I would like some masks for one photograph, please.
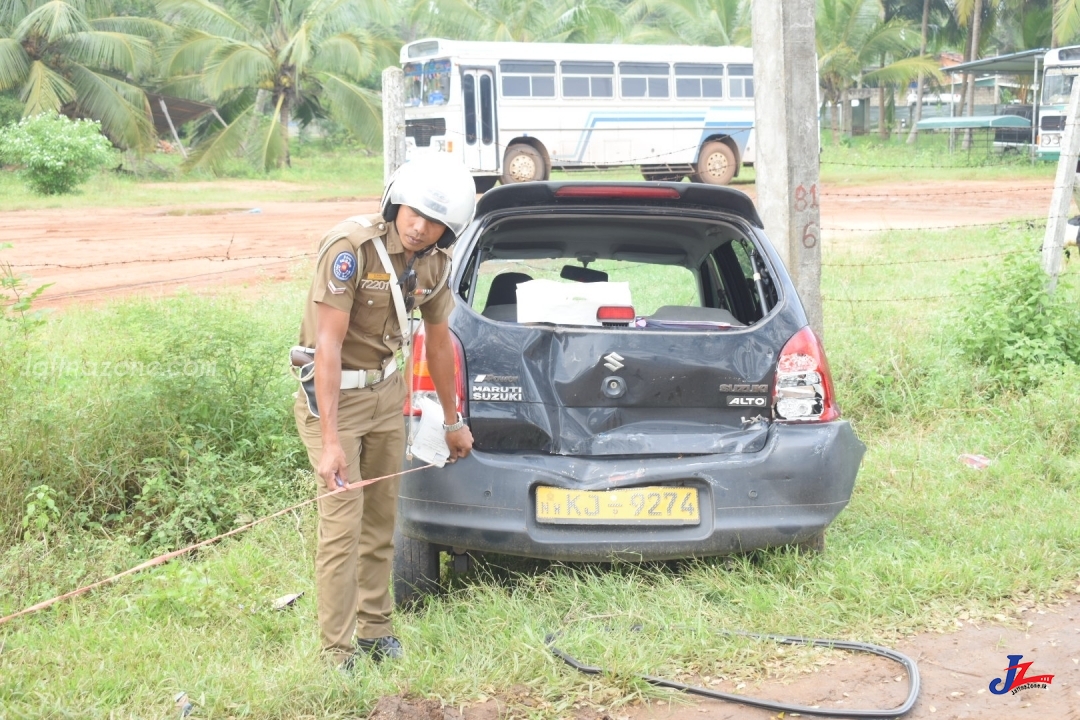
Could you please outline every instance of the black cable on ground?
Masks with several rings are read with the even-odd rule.
[[[920,677],[916,663],[905,655],[892,649],[867,643],[726,631],[720,631],[724,634],[774,641],[782,644],[816,646],[874,654],[896,662],[904,667],[909,679],[909,692],[907,698],[900,706],[890,709],[829,709],[790,704],[747,696],[722,692],[676,682],[662,678],[644,675],[640,677],[651,685],[679,690],[690,694],[737,703],[774,711],[828,717],[857,718],[896,718],[906,714],[914,707],[920,688]],[[556,634],[548,634],[544,640],[551,652],[567,664],[585,674],[596,675],[604,672],[603,668],[584,664],[555,646]]]

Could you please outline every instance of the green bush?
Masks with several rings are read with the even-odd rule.
[[[1048,278],[1041,268],[1036,255],[1032,253],[1007,256],[1001,264],[976,276],[967,286],[972,296],[960,310],[956,338],[963,353],[976,365],[985,367],[993,380],[1005,387],[1024,390],[1034,387],[1049,369],[1080,362],[1080,324],[1077,320],[1075,304],[1069,298],[1073,289],[1063,281],[1052,296],[1047,291]]]
[[[16,123],[21,119],[24,105],[19,99],[15,91],[0,92],[0,128],[12,124]]]
[[[262,300],[257,307],[230,297],[211,299],[183,297],[157,301],[127,301],[92,310],[68,309],[31,335],[7,362],[0,362],[0,409],[5,420],[0,424],[0,545],[39,531],[23,518],[40,515],[40,503],[30,512],[27,497],[37,487],[47,485],[56,510],[49,515],[49,532],[82,528],[126,535],[148,552],[204,538],[232,528],[245,517],[263,515],[313,491],[309,481],[297,473],[308,466],[291,414],[295,386],[283,363],[297,326],[280,318],[298,316],[299,293],[286,292],[279,298]],[[0,347],[0,361],[9,353]]]
[[[99,169],[115,159],[115,153],[109,141],[102,136],[99,122],[87,120],[73,120],[60,115],[47,113],[21,120],[18,124],[0,129],[0,157],[6,162],[22,166],[22,173],[33,192],[45,195],[70,193]]]

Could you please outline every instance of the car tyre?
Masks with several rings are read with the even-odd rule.
[[[726,144],[720,141],[711,141],[704,144],[701,149],[694,176],[696,182],[713,185],[727,185],[735,175],[737,167],[734,151]]]
[[[510,146],[505,153],[501,182],[505,185],[514,183],[544,180],[546,174],[544,161],[539,151],[527,144],[516,144]]]
[[[438,592],[440,588],[441,568],[439,547],[434,544],[402,535],[399,531],[395,531],[393,570],[393,590],[395,605],[400,608],[408,608],[422,603],[425,598]]]
[[[497,176],[473,176],[476,192],[479,194],[485,193],[493,188],[499,179]]]

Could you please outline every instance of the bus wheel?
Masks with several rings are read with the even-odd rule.
[[[545,174],[543,160],[539,152],[531,146],[526,144],[516,144],[509,147],[504,158],[503,171],[501,178],[502,184],[507,184],[542,180]]]
[[[717,185],[727,185],[735,175],[736,167],[735,153],[725,143],[718,141],[709,141],[702,146],[696,168],[694,180],[701,183]]]
[[[499,178],[495,176],[473,176],[476,192],[480,194],[484,193],[493,188]]]

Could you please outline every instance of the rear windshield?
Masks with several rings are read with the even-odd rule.
[[[471,308],[494,322],[651,329],[724,330],[748,326],[760,321],[777,302],[775,285],[752,239],[733,226],[708,220],[646,217],[544,216],[506,218],[485,228],[468,258],[458,292]]]

